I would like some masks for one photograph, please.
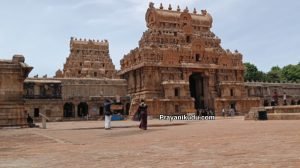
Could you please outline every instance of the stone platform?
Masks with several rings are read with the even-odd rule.
[[[261,111],[265,111],[267,112],[268,120],[300,120],[300,105],[295,105],[291,106],[283,106],[265,107],[257,107],[251,108],[249,113],[246,115],[245,116],[245,120],[254,120],[258,119],[258,112]]]
[[[0,101],[0,129],[1,127],[12,126],[27,126],[26,120],[26,116],[24,113],[24,109],[22,105],[23,104],[5,103],[1,103]]]

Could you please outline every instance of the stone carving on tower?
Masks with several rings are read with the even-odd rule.
[[[55,73],[57,78],[115,78],[116,71],[109,54],[109,44],[107,40],[101,41],[97,40],[83,39],[84,40],[71,37],[70,44],[70,52],[69,56],[66,60],[63,71],[59,70]]]
[[[211,30],[213,22],[212,16],[204,9],[199,14],[195,8],[190,14],[188,7],[181,11],[179,6],[173,11],[171,4],[166,10],[161,3],[159,8],[155,8],[153,3],[150,4],[145,17],[148,29],[144,32],[142,37],[139,42],[139,47],[132,50],[121,60],[121,70],[118,74],[128,81],[128,92],[133,98],[137,100],[142,98],[146,100],[149,105],[149,110],[152,115],[167,114],[180,114],[194,111],[197,109],[209,108],[219,112],[223,108],[234,108],[239,111],[246,112],[248,107],[245,103],[249,105],[255,105],[258,101],[245,99],[246,95],[243,83],[243,77],[244,69],[242,61],[242,54],[224,50],[221,46],[221,41]],[[131,112],[135,112],[135,105],[137,101],[133,101]]]

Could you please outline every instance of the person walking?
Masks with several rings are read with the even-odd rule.
[[[148,115],[147,114],[147,110],[148,106],[147,105],[142,98],[140,105],[139,105],[137,113],[140,115],[140,123],[139,128],[145,130],[147,130],[147,119]]]
[[[32,117],[28,114],[27,117],[27,123],[30,128],[36,127],[35,126],[35,125]]]
[[[111,108],[111,104],[112,104],[110,100],[106,99],[105,98],[104,107],[105,123],[105,128],[106,130],[111,129],[111,114],[112,116]]]
[[[230,108],[230,116],[233,117],[234,117],[235,113],[234,115],[235,111],[234,113],[234,108]]]
[[[283,102],[284,100],[283,105],[287,105],[287,96],[285,92],[284,91],[283,98]]]
[[[226,109],[222,108],[222,115],[224,119],[225,117],[226,113],[225,115],[225,110]]]

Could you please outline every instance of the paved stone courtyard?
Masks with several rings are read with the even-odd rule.
[[[123,121],[113,122],[113,125],[118,127],[108,131],[103,129],[103,121],[60,122],[54,123],[48,123],[46,130],[38,128],[30,129],[0,129],[0,167],[3,168],[59,168],[83,168],[117,167],[121,168],[130,167],[141,167],[145,168],[156,167],[241,167],[300,167],[300,121],[245,121],[239,117],[232,119],[226,119],[218,118],[214,121],[172,122],[166,121],[150,120],[149,124],[154,126],[145,131],[140,130],[135,126],[139,123],[131,121]],[[169,124],[179,124],[177,126]]]

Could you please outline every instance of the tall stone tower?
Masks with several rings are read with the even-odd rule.
[[[259,101],[246,98],[246,92],[244,86],[242,55],[238,51],[232,52],[221,47],[221,40],[211,31],[213,20],[212,16],[204,9],[199,14],[195,8],[191,13],[188,8],[181,10],[179,6],[173,11],[171,4],[166,10],[161,3],[160,8],[155,8],[153,3],[150,3],[146,15],[146,21],[148,29],[144,33],[139,43],[139,47],[134,49],[121,60],[121,70],[119,74],[128,81],[128,92],[134,100],[144,98],[149,105],[149,110],[150,114],[156,116],[160,114],[180,114],[194,111],[197,109],[209,108],[219,112],[223,109],[234,108],[240,112],[247,112],[249,107],[257,105]],[[131,113],[135,111],[135,107],[137,103],[132,103]]]
[[[107,40],[101,41],[97,40],[83,39],[84,40],[71,37],[70,44],[70,54],[65,63],[63,71],[59,70],[56,73],[56,77],[73,78],[114,78],[116,73],[115,67],[113,64],[111,59],[109,55],[109,44]]]
[[[13,126],[23,126],[27,124],[26,119],[27,115],[24,109],[23,91],[23,87],[24,81],[33,68],[25,63],[25,58],[21,55],[14,55],[12,60],[0,60],[0,127]]]

